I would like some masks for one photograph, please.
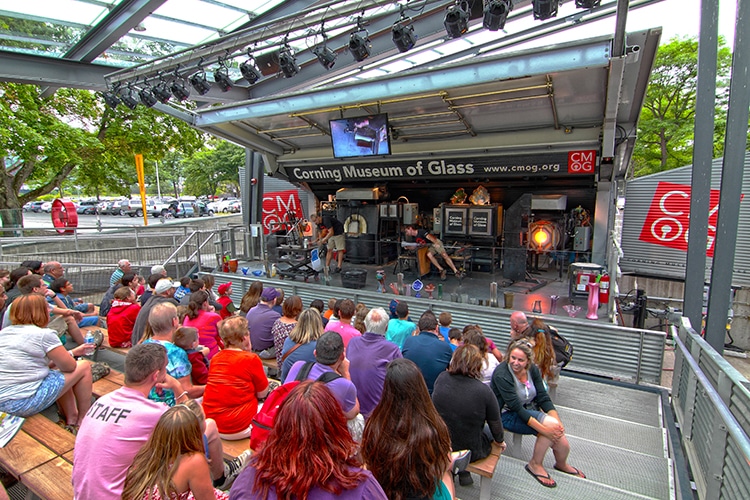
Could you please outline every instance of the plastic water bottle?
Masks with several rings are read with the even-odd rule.
[[[94,344],[95,340],[93,333],[90,330],[86,335],[83,341],[87,344]],[[84,356],[90,356],[94,354],[96,348],[92,345],[93,346],[89,347],[85,350]]]

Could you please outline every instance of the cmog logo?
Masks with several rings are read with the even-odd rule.
[[[691,185],[659,182],[654,195],[639,238],[642,241],[680,250],[687,252],[690,209]],[[720,191],[712,189],[710,193],[707,246],[707,257],[713,257],[720,195]]]
[[[595,173],[596,161],[596,150],[586,150],[584,151],[570,151],[568,154],[568,174],[586,174],[590,175]]]
[[[262,223],[264,234],[269,234],[272,230],[283,229],[290,229],[280,224],[288,220],[287,214],[290,212],[294,213],[297,218],[303,218],[304,216],[300,200],[296,190],[285,190],[287,191],[269,192],[264,194],[262,204]]]

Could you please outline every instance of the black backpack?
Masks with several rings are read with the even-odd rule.
[[[554,328],[550,327],[550,333],[557,363],[564,367],[569,363],[573,356],[574,349],[571,343]]]

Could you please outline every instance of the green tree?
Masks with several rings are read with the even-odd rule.
[[[638,138],[633,152],[634,176],[641,176],[692,164],[694,125],[698,62],[698,41],[694,38],[675,38],[659,47],[638,126]],[[717,102],[714,139],[714,157],[723,154],[723,138],[726,120],[728,78],[731,66],[731,52],[721,37],[719,43],[717,71]]]
[[[205,148],[193,155],[185,161],[185,194],[198,196],[207,194],[215,195],[222,184],[229,184],[233,188],[239,187],[239,178],[238,171],[240,167],[244,165],[245,157],[244,149],[221,139],[210,139]]]

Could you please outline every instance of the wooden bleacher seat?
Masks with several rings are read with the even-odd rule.
[[[75,436],[41,414],[39,414],[26,418],[22,427],[22,430],[58,455],[62,455],[73,450],[75,443]]]
[[[480,460],[473,462],[468,465],[466,471],[477,474],[481,477],[480,486],[480,500],[490,500],[491,496],[491,485],[493,475],[500,458],[501,454],[500,448],[493,441],[490,455]]]
[[[73,496],[73,489],[71,480],[72,474],[72,464],[58,456],[40,466],[30,470],[20,475],[21,482],[32,492],[39,497],[46,500],[70,500]]]
[[[233,440],[231,441],[223,439],[221,440],[223,449],[224,456],[229,459],[235,458],[241,454],[249,448],[249,438],[238,440]]]

